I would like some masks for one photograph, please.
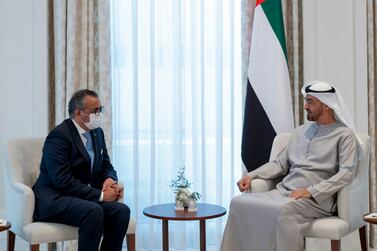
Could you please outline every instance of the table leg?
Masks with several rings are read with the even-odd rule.
[[[162,220],[162,237],[163,247],[163,251],[168,251],[169,249],[169,245],[168,228],[168,220]]]
[[[8,230],[8,244],[7,242],[8,247],[8,251],[14,251],[15,245],[15,235],[12,231]]]
[[[206,249],[206,231],[205,220],[200,220],[200,251],[205,251]]]

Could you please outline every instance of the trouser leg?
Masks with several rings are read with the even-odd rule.
[[[80,199],[78,198],[72,198],[66,209],[63,212],[44,220],[44,221],[48,221],[66,224],[79,227],[78,251],[93,251],[97,250],[102,236],[103,230],[103,219],[104,219],[102,207],[98,203]]]
[[[116,202],[105,202],[100,204],[103,210],[104,214],[104,234],[101,246],[101,251],[121,251],[124,238],[127,231],[128,226],[130,218],[130,210],[128,206],[122,203]]]
[[[332,214],[325,211],[317,206],[314,202],[307,199],[300,199],[288,203],[283,205],[280,210],[277,222],[276,243],[276,251],[302,251],[304,248],[304,234],[311,223],[314,219],[329,216]]]

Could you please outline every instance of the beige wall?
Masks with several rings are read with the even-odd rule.
[[[47,132],[47,21],[47,0],[0,0],[0,115],[1,120],[0,127],[0,141],[12,137],[30,137],[45,136]],[[3,180],[3,169],[0,167],[0,219],[4,214],[5,206],[3,202],[4,195]]]
[[[357,129],[361,132],[368,133],[367,100],[367,54],[366,19],[366,0],[303,0],[304,60],[304,81],[319,80],[324,80],[334,83],[340,90],[349,107],[355,119]]]

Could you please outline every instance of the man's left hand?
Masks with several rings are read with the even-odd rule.
[[[297,189],[295,190],[291,193],[289,197],[294,199],[296,200],[304,198],[310,199],[312,197],[310,193],[307,189]]]
[[[123,184],[119,184],[111,178],[107,178],[104,182],[102,187],[102,191],[104,191],[109,188],[115,189],[116,192],[120,194],[119,195],[116,200],[118,201],[123,199],[124,193],[124,191]]]
[[[115,183],[117,184],[113,185],[113,189],[114,187],[119,193],[119,197],[116,199],[119,201],[123,199],[124,190],[123,183],[121,182],[119,183]]]
[[[111,178],[107,178],[104,182],[102,187],[102,191],[106,190],[106,189],[115,185],[117,183]]]

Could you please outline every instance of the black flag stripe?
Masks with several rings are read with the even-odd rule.
[[[246,95],[245,106],[243,130],[241,148],[241,156],[244,164],[249,172],[268,162],[271,151],[272,143],[276,133],[264,109],[252,87],[248,78],[247,92]]]

